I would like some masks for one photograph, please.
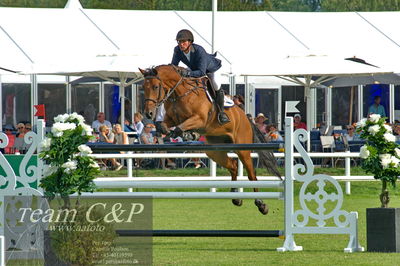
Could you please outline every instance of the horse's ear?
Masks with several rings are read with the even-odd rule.
[[[151,70],[152,75],[157,76],[158,74],[158,73],[157,69],[153,67]]]
[[[144,75],[146,71],[140,68],[138,68],[140,72]]]

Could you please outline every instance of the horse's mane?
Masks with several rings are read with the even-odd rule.
[[[158,70],[165,67],[171,68],[177,72],[179,74],[182,72],[180,71],[186,68],[178,66],[177,66],[170,64],[162,64],[164,65],[152,66],[150,67],[145,69],[145,71],[143,75],[146,77],[147,76],[157,76]]]

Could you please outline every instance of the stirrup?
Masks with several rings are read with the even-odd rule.
[[[219,124],[223,125],[230,122],[230,120],[228,116],[227,116],[225,112],[219,112],[217,118],[218,116],[218,120]]]

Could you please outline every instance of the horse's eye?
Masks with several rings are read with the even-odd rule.
[[[154,85],[153,88],[155,90],[156,90],[160,87],[158,85]]]

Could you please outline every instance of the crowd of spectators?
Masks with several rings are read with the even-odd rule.
[[[92,126],[97,142],[105,144],[118,144],[122,145],[135,143],[146,144],[159,144],[188,141],[193,141],[193,139],[188,140],[180,138],[171,138],[163,133],[161,129],[161,123],[165,114],[165,110],[161,107],[158,111],[155,120],[145,119],[142,114],[138,112],[134,114],[132,122],[125,118],[123,125],[119,124],[112,125],[106,118],[104,112],[100,112],[96,115],[97,120],[93,121]],[[25,134],[32,130],[32,125],[29,123],[20,122],[15,127],[11,125],[5,125],[3,129],[9,140],[8,146],[4,149],[4,153],[11,154],[25,153],[29,147],[24,140]],[[270,122],[267,116],[262,113],[258,113],[254,120],[250,114],[246,115],[256,126],[264,136],[266,142],[284,142],[283,132],[278,130],[277,125]],[[361,141],[360,137],[356,132],[354,125],[348,125],[340,134],[342,139],[348,140],[346,142]],[[104,165],[112,169],[119,170],[123,167],[123,163],[115,159],[108,159],[103,161]],[[293,116],[295,129],[303,129],[307,130],[307,126],[302,120],[301,114],[298,113]],[[231,98],[236,105],[244,110],[244,98],[240,95],[235,95]],[[370,109],[371,113],[381,112],[380,98],[376,96],[374,104]],[[175,168],[177,163],[172,159],[165,159],[161,166],[164,168]],[[394,134],[397,141],[400,141],[400,123],[392,125]],[[199,168],[203,165],[199,158],[192,158],[191,161],[194,162],[194,167]],[[204,136],[199,140],[204,142]],[[139,161],[137,167],[141,166]],[[331,131],[329,134],[335,135]]]

